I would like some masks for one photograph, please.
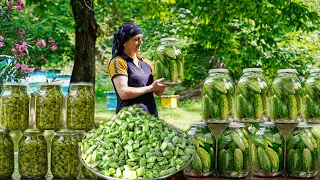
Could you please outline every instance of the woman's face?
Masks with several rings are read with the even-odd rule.
[[[130,39],[125,43],[124,44],[125,49],[127,52],[134,53],[140,52],[140,48],[143,43],[142,38],[142,34],[139,34],[135,36]]]

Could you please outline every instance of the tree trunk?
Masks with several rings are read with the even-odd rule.
[[[71,4],[74,17],[75,21],[75,32],[76,36],[75,45],[75,53],[74,66],[71,78],[71,82],[90,82],[95,83],[95,44],[96,42],[98,25],[95,19],[94,14],[93,0],[71,0]]]

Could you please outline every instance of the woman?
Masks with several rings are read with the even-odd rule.
[[[130,106],[134,104],[139,104],[144,110],[157,117],[158,113],[153,93],[160,96],[164,93],[166,86],[160,83],[165,80],[163,79],[154,80],[154,71],[152,63],[148,60],[139,55],[141,45],[143,44],[142,39],[142,32],[136,24],[130,22],[126,22],[120,27],[114,35],[114,38],[112,50],[112,58],[108,65],[108,71],[117,95],[117,105],[116,112],[118,113],[123,107]]]

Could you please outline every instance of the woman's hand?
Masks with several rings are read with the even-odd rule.
[[[157,96],[161,96],[164,92],[166,87],[168,86],[165,85],[160,83],[162,82],[166,79],[162,78],[160,79],[155,80],[151,85],[152,89],[152,90]]]

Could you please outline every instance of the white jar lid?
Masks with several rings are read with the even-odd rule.
[[[233,122],[229,123],[228,127],[245,127],[244,123],[236,122]]]
[[[273,127],[277,125],[273,122],[262,122],[264,123],[260,123],[259,125],[265,127]]]
[[[297,125],[297,127],[312,127],[312,124],[305,122],[299,122]]]
[[[297,70],[295,69],[280,69],[276,72],[279,73],[297,73]]]
[[[263,71],[262,68],[245,68],[244,70],[243,68],[243,73],[248,72],[262,72]]]
[[[199,127],[203,127],[207,126],[207,123],[205,122],[193,122],[192,121],[191,126]]]
[[[314,69],[312,69],[311,68],[310,73],[319,73],[320,71],[320,69],[316,68]]]
[[[89,82],[78,82],[74,83],[71,83],[70,86],[93,86],[93,83]]]
[[[224,68],[218,68],[214,69],[210,69],[209,71],[209,75],[211,73],[219,72],[228,73],[229,72],[228,69]]]

